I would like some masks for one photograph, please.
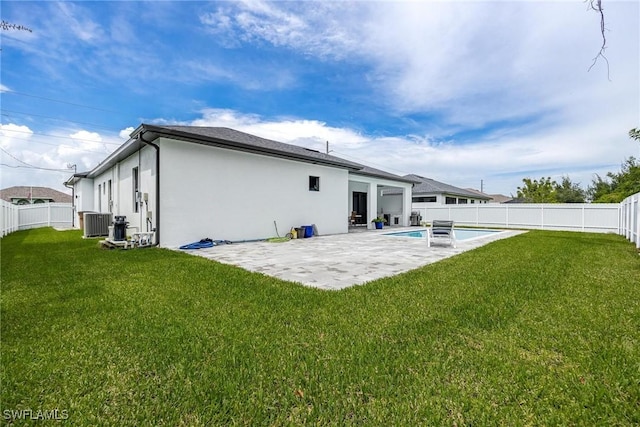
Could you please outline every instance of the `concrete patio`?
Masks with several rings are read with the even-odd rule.
[[[276,243],[263,241],[222,245],[196,250],[188,250],[184,252],[240,267],[244,269],[326,290],[337,290],[405,272],[479,247],[494,241],[510,237],[525,232],[518,230],[511,230],[487,236],[457,242],[457,249],[438,243],[429,248],[425,239],[385,235],[386,233],[406,230],[417,231],[418,227],[401,229],[397,228],[299,239]]]

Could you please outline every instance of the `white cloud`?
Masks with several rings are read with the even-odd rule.
[[[136,129],[133,127],[128,127],[126,128],[121,130],[119,133],[120,138],[126,141],[127,140],[130,138],[130,134]]]
[[[434,112],[443,115],[448,124],[481,127],[486,124],[540,115],[552,107],[567,108],[572,98],[559,106],[557,101],[564,95],[596,90],[608,84],[603,61],[587,74],[587,68],[600,45],[598,16],[579,2],[540,3],[536,2],[328,2],[276,2],[248,1],[219,5],[216,11],[201,17],[201,21],[224,36],[247,43],[266,43],[333,61],[358,62],[369,68],[368,76],[373,98],[386,100],[387,107],[401,113]],[[606,7],[609,44],[607,52],[613,67],[613,76],[626,82],[629,77],[637,79],[637,66],[635,76],[627,76],[628,52],[638,52],[637,5],[631,2],[615,2]],[[636,35],[625,33],[628,26]]]
[[[105,35],[104,31],[101,26],[86,13],[86,9],[77,6],[71,3],[65,2],[56,2],[55,4],[60,12],[58,15],[58,25],[63,26],[69,30],[77,38],[82,41],[91,43],[103,39]]]
[[[609,2],[606,12],[608,48],[606,52],[611,68],[611,82],[607,77],[606,63],[602,60],[586,72],[600,46],[599,17],[580,2],[425,2],[279,3],[249,2],[224,4],[206,21],[242,43],[268,43],[338,64],[342,61],[364,66],[372,103],[383,103],[400,118],[417,113],[416,128],[423,127],[423,135],[385,138],[363,135],[353,129],[332,127],[320,121],[284,118],[267,120],[230,111],[207,110],[197,124],[217,123],[285,142],[300,143],[322,151],[327,139],[336,152],[391,171],[414,172],[460,186],[478,186],[481,179],[508,195],[525,178],[551,175],[556,180],[565,174],[587,186],[594,173],[614,172],[625,157],[637,154],[637,145],[627,139],[626,132],[639,124],[640,104],[639,36],[637,22],[638,4],[633,2]],[[455,137],[478,129],[477,136]]]
[[[9,123],[7,124],[0,124],[0,135],[2,135],[2,138],[0,138],[0,147],[7,150],[17,145],[20,145],[31,138],[34,132],[27,126],[21,125],[17,125],[13,123]]]
[[[196,126],[215,126],[228,127],[266,138],[324,151],[328,140],[332,154],[401,175],[415,173],[464,188],[471,187],[480,188],[480,181],[484,181],[485,190],[493,193],[514,194],[524,177],[538,178],[549,175],[558,182],[564,176],[568,176],[575,182],[579,182],[586,188],[595,173],[602,175],[609,171],[617,171],[620,164],[634,147],[634,142],[627,139],[625,129],[616,137],[622,142],[614,147],[604,144],[585,144],[584,141],[603,140],[614,138],[609,127],[603,126],[597,121],[587,122],[577,131],[573,125],[559,126],[527,134],[510,133],[495,135],[462,145],[435,139],[425,135],[413,135],[386,137],[367,135],[350,128],[332,127],[321,121],[290,118],[279,118],[267,119],[254,114],[246,114],[226,109],[204,109],[201,117],[185,124]]]
[[[344,58],[358,49],[358,38],[351,33],[357,26],[357,18],[364,10],[364,3],[330,2],[286,2],[243,1],[218,5],[215,11],[201,15],[200,20],[210,32],[216,35],[218,42],[222,37],[222,44],[228,47],[239,47],[241,43],[266,42],[278,47],[286,47],[314,56],[333,59]]]
[[[204,109],[201,117],[189,124],[226,126],[268,138],[323,150],[327,140],[335,154],[397,173],[417,173],[460,186],[478,186],[482,178],[490,190],[512,193],[523,177],[559,176],[566,174],[588,185],[591,173],[615,170],[624,158],[638,153],[637,144],[627,139],[626,132],[637,125],[640,114],[638,7],[637,2],[609,2],[606,9],[608,48],[606,52],[611,65],[611,82],[607,79],[604,61],[586,72],[600,45],[598,17],[581,2],[278,2],[216,2],[210,12],[200,14],[200,23],[215,36],[208,39],[229,48],[275,46],[278,55],[292,54],[292,63],[268,65],[256,58],[239,55],[190,57],[190,52],[165,51],[156,38],[143,41],[132,18],[139,7],[128,3],[119,4],[119,14],[102,27],[84,4],[52,4],[29,8],[30,19],[43,21],[36,43],[19,45],[37,68],[46,70],[52,81],[66,77],[58,65],[61,57],[94,78],[116,82],[140,89],[161,87],[153,84],[136,85],[142,80],[186,82],[190,85],[215,82],[236,88],[254,90],[292,88],[304,81],[298,74],[306,71],[296,55],[324,61],[331,73],[343,66],[357,72],[362,84],[355,89],[373,107],[405,121],[414,121],[416,135],[375,136],[386,124],[368,134],[361,132],[357,117],[352,125],[338,125],[309,117],[281,117],[276,105],[270,118],[228,109]],[[17,147],[21,136],[30,140],[19,148],[46,155],[41,161],[62,164],[72,161],[89,169],[114,149],[106,144],[128,138],[128,128],[111,137],[89,131],[59,130],[50,133],[70,139],[62,142],[6,129],[1,146]],[[145,14],[158,14],[152,25],[160,27],[173,19],[180,4],[166,2],[141,10]],[[225,105],[242,105],[242,90],[238,90],[238,100]],[[205,84],[202,97],[209,96],[211,87]],[[345,99],[354,92],[345,87]],[[281,92],[288,100],[296,94]],[[310,88],[311,96],[322,96]]]
[[[67,190],[62,184],[74,171],[66,166],[75,164],[78,172],[92,169],[112,151],[123,142],[117,135],[103,134],[86,130],[52,129],[36,134],[29,127],[10,123],[0,127],[0,145],[9,155],[2,151],[2,161],[6,166],[2,166],[2,188],[18,185],[35,185],[51,187],[63,191]],[[26,164],[40,168],[56,169],[54,171],[25,168]]]

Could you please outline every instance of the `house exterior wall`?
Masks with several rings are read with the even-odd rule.
[[[412,184],[388,180],[355,173],[349,174],[349,190],[348,194],[350,213],[352,208],[352,191],[362,191],[368,193],[367,225],[372,228],[371,220],[378,216],[390,214],[392,223],[395,216],[399,217],[399,225],[409,225],[409,221],[411,202],[411,196]],[[399,188],[403,190],[402,194],[397,195],[398,197],[383,196],[381,191],[387,188]]]
[[[412,203],[413,209],[426,208],[430,206],[438,205],[457,204],[486,204],[488,201],[470,196],[469,197],[465,196],[455,195],[443,193],[421,193],[419,194],[413,194],[412,201],[416,198],[429,197],[435,197],[437,201],[433,202],[419,202],[413,201]],[[455,199],[455,203],[447,203],[447,198],[451,199]],[[460,199],[466,200],[466,203],[460,203]]]
[[[155,228],[155,222],[147,222],[147,217],[155,218],[155,149],[145,146],[139,151],[114,165],[92,179],[82,178],[76,185],[76,189],[79,193],[78,211],[89,211],[107,213],[115,215],[125,216],[130,228],[142,231],[147,231]],[[138,188],[140,195],[138,199],[135,195],[133,173],[134,168],[138,168]],[[148,194],[146,204],[143,195]]]
[[[379,204],[382,214],[386,214],[390,215],[391,225],[395,225],[394,218],[397,217],[402,217],[403,209],[403,195],[399,194],[394,194],[392,195],[386,195],[380,198]],[[406,222],[404,225],[408,225]]]
[[[175,247],[207,237],[216,240],[229,240],[236,241],[260,239],[276,236],[275,220],[280,236],[284,235],[293,227],[315,224],[320,234],[347,233],[348,204],[345,195],[348,190],[348,174],[347,170],[207,146],[162,138],[155,142],[160,145],[161,170],[160,175],[161,206],[160,229],[162,246]],[[320,191],[309,191],[309,176],[320,177]]]
[[[75,210],[74,215],[76,215],[74,223],[76,228],[80,228],[80,215],[85,212],[91,212],[95,210],[94,201],[94,191],[93,180],[88,178],[83,178],[74,184],[74,190],[75,202],[74,200]]]

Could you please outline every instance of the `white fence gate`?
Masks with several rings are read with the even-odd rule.
[[[27,205],[15,205],[2,200],[0,203],[0,224],[2,228],[1,233],[2,237],[14,231],[47,226],[70,228],[72,227],[73,211],[73,205],[65,203],[47,203]]]

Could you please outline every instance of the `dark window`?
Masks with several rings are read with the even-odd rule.
[[[113,195],[112,184],[112,180],[108,180],[108,208],[109,212],[112,212],[113,210]]]
[[[132,181],[133,187],[132,185],[133,195],[133,202],[134,212],[139,212],[139,202],[138,204],[139,196],[139,178],[138,167],[134,167],[132,170]]]
[[[458,200],[458,204],[467,204],[467,199],[461,198],[459,199]]]
[[[471,204],[475,204],[475,200],[473,199],[471,199],[470,202]]]
[[[309,176],[309,191],[319,191],[319,186],[320,178],[316,176]]]
[[[436,196],[426,196],[424,197],[414,197],[413,196],[412,201],[418,203],[420,202],[435,203],[437,199]]]
[[[456,198],[452,197],[446,197],[445,202],[445,204],[456,204]]]

